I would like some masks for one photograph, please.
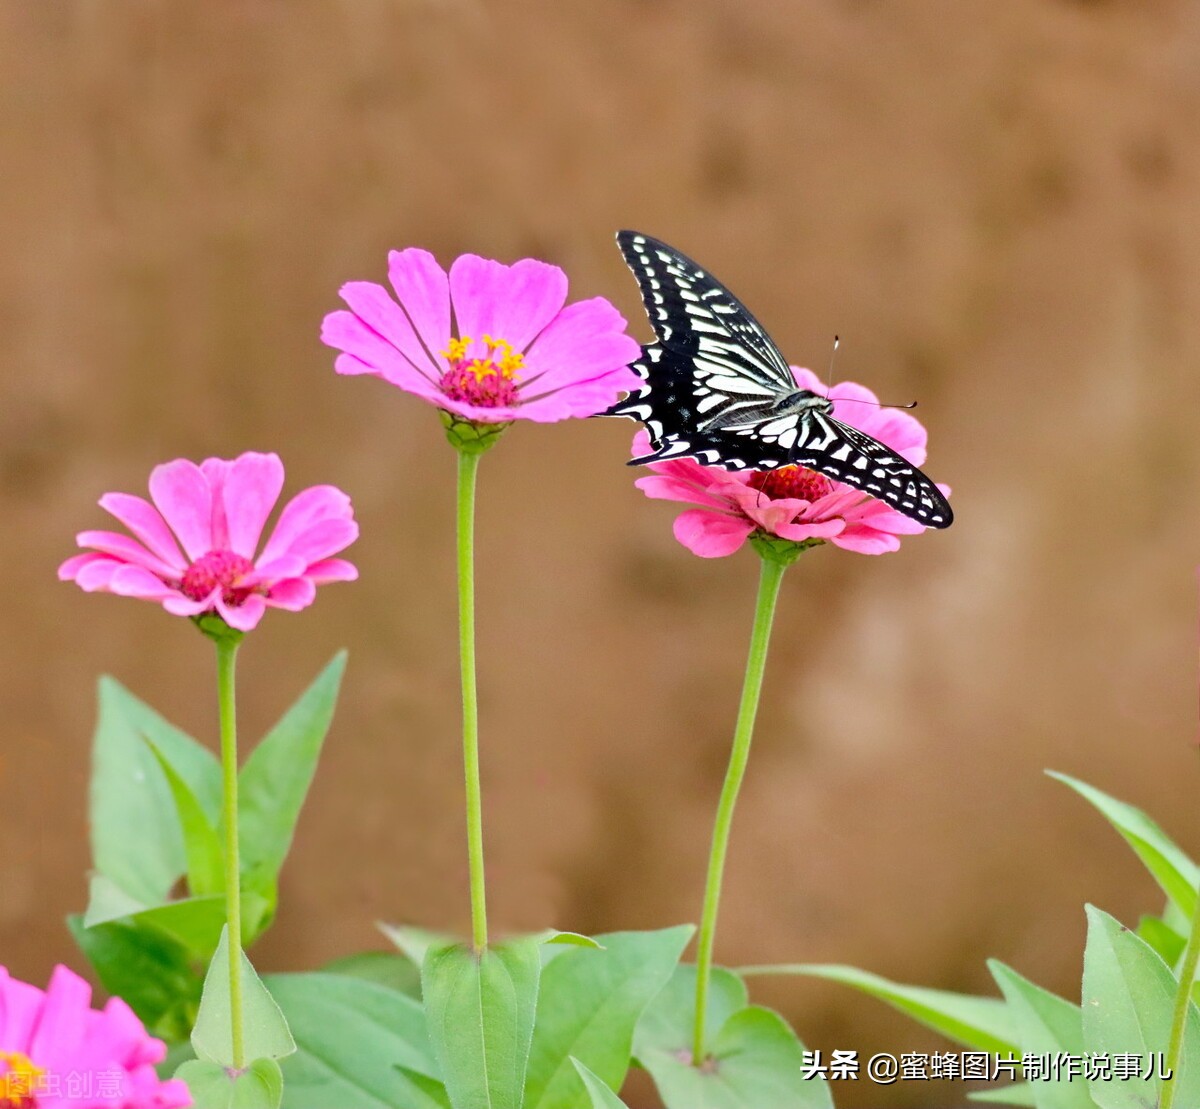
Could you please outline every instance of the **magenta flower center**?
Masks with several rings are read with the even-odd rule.
[[[221,587],[223,601],[229,605],[239,605],[254,591],[253,587],[237,587],[237,582],[255,569],[252,563],[244,557],[228,550],[214,550],[207,553],[189,567],[183,576],[180,586],[180,591],[192,601],[201,601],[208,597],[216,587]]]
[[[789,465],[772,470],[750,473],[748,484],[773,498],[801,499],[812,503],[832,492],[833,484],[827,477],[801,466]]]
[[[470,337],[452,338],[447,349],[443,353],[451,365],[439,381],[439,386],[446,395],[457,401],[488,408],[513,406],[519,403],[519,390],[516,379],[523,363],[523,355],[515,351],[506,340],[484,335],[487,352],[485,357],[468,358],[466,353],[472,342]]]
[[[35,1109],[37,1093],[43,1092],[45,1069],[36,1066],[24,1053],[0,1051],[0,1064],[4,1069],[0,1071],[0,1109]]]

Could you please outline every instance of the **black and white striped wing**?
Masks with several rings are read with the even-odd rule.
[[[627,415],[645,422],[653,439],[662,438],[657,416],[665,401],[655,395],[659,382],[659,365],[675,368],[686,361],[691,379],[690,413],[697,427],[741,410],[749,411],[795,389],[794,377],[781,353],[747,308],[719,282],[680,252],[656,239],[633,231],[620,231],[617,236],[619,248],[637,280],[647,313],[659,341],[643,349],[643,355],[632,367],[648,385],[608,411],[609,415]]]
[[[813,411],[798,417],[803,425],[788,459],[789,463],[807,467],[876,497],[910,518],[928,527],[945,528],[953,522],[953,512],[944,495],[924,473],[886,446],[862,432],[818,411]]]

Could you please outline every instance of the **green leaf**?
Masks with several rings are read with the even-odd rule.
[[[1177,983],[1169,968],[1147,943],[1106,913],[1088,905],[1088,935],[1085,951],[1083,985],[1083,1034],[1085,1051],[1103,1054],[1133,1054],[1142,1056],[1143,1067],[1151,1053],[1167,1051]],[[1162,1084],[1158,1078],[1115,1079],[1090,1081],[1091,1096],[1100,1109],[1142,1109],[1157,1105]],[[1180,1107],[1200,1105],[1200,1012],[1189,1002],[1184,1034],[1182,1057],[1175,1073],[1175,1103]]]
[[[560,931],[551,929],[535,936],[543,945],[558,945],[575,946],[597,949],[604,947],[594,938],[583,934],[566,931]]]
[[[209,966],[199,1011],[190,1040],[198,1057],[228,1067],[233,1067],[229,969],[230,957],[227,931],[223,931],[217,949]],[[295,1051],[296,1047],[283,1014],[244,954],[239,952],[241,963],[241,982],[244,1056],[250,1059],[285,1057]]]
[[[437,1080],[397,1064],[396,1068],[413,1086],[423,1099],[415,1109],[424,1109],[427,1105],[436,1106],[440,1109],[452,1109],[444,1084]]]
[[[997,1088],[969,1092],[966,1097],[973,1102],[978,1102],[1016,1106],[1020,1109],[1038,1109],[1031,1088],[1027,1083],[1018,1083]]]
[[[234,1077],[218,1064],[202,1060],[192,1060],[182,1064],[175,1075],[187,1083],[193,1098],[193,1109],[279,1109],[283,1092],[283,1080],[279,1065],[273,1058],[257,1059],[241,1073]]]
[[[525,1087],[524,1109],[576,1109],[584,1100],[584,1089],[577,1068],[583,1066],[608,1088],[619,1089],[628,1068],[634,1029],[644,1009],[667,983],[693,932],[691,924],[652,932],[625,932],[602,936],[602,950],[583,948],[566,950],[543,968],[538,997],[536,1022]]]
[[[634,1055],[652,1075],[668,1109],[810,1109],[826,1109],[832,1104],[824,1079],[805,1081],[802,1077],[803,1047],[779,1015],[759,1007],[746,1007],[746,987],[740,977],[721,967],[712,968],[705,1022],[709,1061],[703,1068],[691,1067],[697,967],[682,964],[644,1012],[635,1032]]]
[[[214,823],[210,822],[201,804],[193,791],[149,737],[145,737],[145,741],[157,760],[167,780],[179,820],[185,852],[188,887],[191,894],[198,897],[223,893],[225,885],[223,863],[224,857],[223,848]]]
[[[590,1099],[592,1109],[629,1109],[616,1093],[588,1068],[578,1060],[572,1057],[571,1061]]]
[[[239,815],[242,849],[241,865],[250,885],[269,877],[272,888],[289,850],[298,817],[313,777],[320,752],[332,718],[347,655],[340,651],[261,742],[255,748],[239,774]]]
[[[420,1000],[420,969],[406,956],[399,952],[387,951],[366,951],[339,958],[328,963],[321,969],[325,973],[342,975],[377,983],[399,991]]]
[[[643,1053],[647,1051],[661,1051],[690,1057],[692,1048],[697,969],[693,964],[684,964],[676,967],[667,983],[652,1000],[638,1021],[634,1036],[633,1055],[644,1063]],[[718,1029],[737,1011],[747,1006],[746,984],[735,974],[724,968],[712,967],[705,1019],[706,1041],[710,1042]]]
[[[429,1037],[454,1109],[516,1109],[521,1106],[534,1024],[541,967],[540,944],[529,937],[487,947],[479,954],[465,944],[429,949],[421,973]]]
[[[792,974],[818,977],[843,983],[879,999],[916,1020],[955,1041],[976,1049],[1002,1053],[1016,1050],[1016,1040],[1010,1016],[1001,1000],[895,983],[877,975],[847,966],[832,964],[781,964],[769,966],[740,968],[739,975]]]
[[[99,716],[93,744],[93,765],[90,789],[90,817],[93,860],[96,869],[138,902],[148,906],[164,901],[187,864],[176,805],[158,759],[147,745],[147,740],[174,769],[212,821],[220,808],[220,768],[211,752],[169,723],[111,678],[102,678],[99,684]]]
[[[1159,917],[1144,914],[1139,920],[1137,934],[1151,946],[1170,967],[1174,968],[1179,962],[1186,946],[1186,938]]]
[[[88,905],[82,917],[83,926],[89,928],[108,921],[127,918],[146,910],[148,906],[131,896],[104,874],[94,872],[89,878],[89,896]]]
[[[394,925],[378,922],[377,927],[387,939],[397,947],[401,953],[419,968],[423,966],[427,955],[431,948],[453,945],[457,941],[451,935],[406,925]]]
[[[158,928],[183,944],[200,960],[209,959],[219,943],[225,919],[225,899],[221,895],[181,899],[131,914],[128,919]]]
[[[1077,1056],[1083,1055],[1082,1013],[1079,1007],[1038,986],[996,960],[990,960],[988,966],[1007,1002],[1015,1023],[1021,1052],[1025,1054],[1055,1056],[1062,1054]],[[1056,1081],[1034,1078],[1027,1083],[1037,1109],[1094,1109],[1085,1078],[1080,1076]]]
[[[445,1103],[421,1088],[417,1075],[435,1081],[439,1075],[426,1034],[424,1012],[414,999],[384,986],[337,974],[318,973],[268,975],[265,982],[286,1017],[298,1051],[283,1061],[286,1109],[394,1109],[441,1109]]]
[[[113,922],[86,928],[79,915],[68,917],[67,923],[72,936],[95,970],[102,985],[109,994],[123,997],[150,1032],[169,1041],[186,1039],[190,1032],[201,997],[202,977],[193,969],[187,949],[155,929],[131,922]]]
[[[804,1047],[778,1013],[755,1005],[734,1012],[710,1041],[710,1054],[703,1067],[694,1067],[678,1053],[646,1048],[638,1052],[640,1061],[649,1070],[668,1109],[808,1109],[833,1109],[828,1083],[822,1078],[804,1079]]]
[[[1069,786],[1096,807],[1130,845],[1167,896],[1189,921],[1195,913],[1197,884],[1200,879],[1200,869],[1166,834],[1153,820],[1140,810],[1124,802],[1115,799],[1088,784],[1058,772],[1046,771],[1049,776]]]

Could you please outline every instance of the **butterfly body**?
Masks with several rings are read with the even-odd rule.
[[[834,417],[835,400],[798,386],[789,366],[768,334],[736,297],[686,256],[656,239],[631,231],[620,231],[616,240],[640,287],[644,304],[657,338],[632,366],[644,384],[604,414],[639,419],[647,428],[653,452],[630,461],[632,465],[689,456],[704,464],[732,470],[770,470],[789,465],[804,466],[879,498],[922,525],[948,527],[954,516],[942,492],[919,469],[878,441]]]

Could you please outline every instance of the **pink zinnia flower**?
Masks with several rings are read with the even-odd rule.
[[[627,365],[639,356],[639,345],[625,333],[625,320],[605,298],[598,297],[565,306],[568,279],[560,268],[529,258],[509,266],[468,253],[457,258],[447,274],[428,251],[413,248],[389,253],[389,278],[396,297],[381,284],[359,281],[344,284],[339,292],[351,311],[335,311],[324,318],[322,341],[340,352],[334,367],[341,374],[372,374],[417,395],[453,415],[476,424],[504,424],[517,419],[545,422],[593,415],[609,407],[621,392],[636,388],[639,380]]]
[[[881,554],[899,549],[901,535],[921,533],[925,527],[862,491],[801,466],[787,466],[775,470],[730,472],[688,458],[648,464],[653,474],[634,483],[649,497],[700,505],[677,516],[673,526],[677,540],[700,557],[722,557],[736,552],[755,531],[795,542],[829,542],[844,549],[865,554]],[[824,394],[834,401],[833,416],[873,437],[918,467],[925,461],[927,433],[921,423],[907,411],[880,408],[875,393],[853,382],[841,382],[827,391],[813,372],[792,366],[798,388]],[[634,457],[650,451],[647,433],[641,429],[634,438]],[[938,485],[945,494],[949,487]]]
[[[165,1043],[148,1035],[143,1025],[125,1002],[115,996],[100,1010],[91,1009],[91,989],[87,982],[63,965],[55,967],[47,990],[11,978],[0,965],[0,1106],[4,1109],[182,1109],[193,1103],[185,1082],[178,1080],[160,1081],[153,1066],[166,1056]]]
[[[78,546],[92,550],[68,559],[58,570],[60,580],[72,580],[87,592],[102,591],[159,602],[172,614],[195,617],[215,612],[232,628],[245,631],[255,628],[268,606],[297,611],[312,603],[319,583],[355,580],[358,570],[348,561],[332,557],[358,538],[349,497],[334,486],[314,486],[296,495],[283,509],[269,539],[256,556],[264,526],[282,490],[285,469],[277,455],[248,452],[233,461],[211,458],[198,465],[183,458],[157,467],[150,473],[149,490],[153,504],[134,495],[112,492],[101,497],[98,504],[128,528],[132,536],[110,531],[87,531],[77,534]]]

